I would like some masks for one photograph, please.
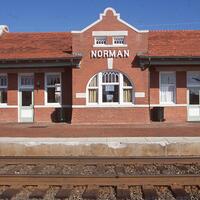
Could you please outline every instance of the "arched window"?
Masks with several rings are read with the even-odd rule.
[[[104,71],[106,72],[101,72],[95,75],[90,81],[87,88],[88,100],[86,101],[90,104],[98,104],[111,103],[115,104],[129,103],[133,103],[133,87],[131,83],[128,78],[124,75],[118,72],[114,71]]]

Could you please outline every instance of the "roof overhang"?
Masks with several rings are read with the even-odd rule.
[[[200,66],[200,56],[144,56],[138,55],[137,58],[137,62],[140,68],[144,69],[143,70],[152,66],[189,66],[187,65],[194,66]]]
[[[0,69],[4,69],[7,68],[11,69],[15,68],[19,69],[26,68],[38,68],[49,67],[47,68],[56,67],[70,67],[79,68],[81,58],[83,57],[79,56],[76,56],[78,57],[60,58],[35,58],[17,59],[0,59]]]

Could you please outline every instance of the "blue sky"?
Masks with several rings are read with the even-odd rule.
[[[121,18],[129,23],[139,29],[159,30],[180,29],[200,29],[200,0],[0,0],[0,24],[7,24],[9,27],[11,32],[39,32],[80,30],[94,21],[98,19],[100,13],[107,7],[111,7],[115,8],[117,12],[121,14]]]

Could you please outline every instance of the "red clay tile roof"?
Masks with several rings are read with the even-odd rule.
[[[71,57],[72,45],[72,38],[71,33],[65,32],[55,33],[57,32],[54,32],[50,33],[6,33],[1,36],[0,37],[0,59],[37,59],[66,58]]]
[[[6,33],[0,36],[0,59],[38,59],[65,58],[72,57],[72,37],[71,33],[67,32],[58,32],[60,33],[53,32],[48,33]],[[200,56],[200,31],[149,31],[148,52],[148,56]]]
[[[150,31],[149,34],[149,46],[148,55],[151,56],[200,56],[200,31]]]

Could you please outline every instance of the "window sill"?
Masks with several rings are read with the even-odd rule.
[[[45,106],[48,107],[61,107],[61,104],[57,103],[46,103]]]
[[[133,107],[136,106],[132,103],[125,103],[121,104],[117,103],[104,103],[100,104],[96,103],[89,103],[85,106],[90,107],[103,107],[107,108],[111,107],[109,108],[116,107]]]
[[[115,44],[107,45],[95,45],[97,44],[94,45],[92,46],[96,48],[101,47],[99,48],[105,47],[103,48],[110,47],[108,48],[112,47],[114,48],[117,47],[127,47],[128,45],[127,44],[119,45],[113,45]]]
[[[163,105],[176,105],[176,103],[171,102],[173,103],[165,102],[160,102],[161,107]]]
[[[4,103],[0,104],[0,109],[3,108],[18,108],[18,105],[8,105],[7,103]]]

